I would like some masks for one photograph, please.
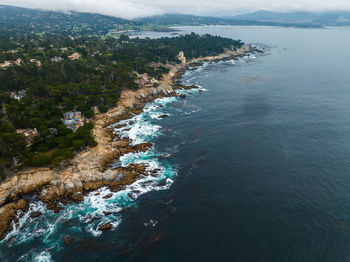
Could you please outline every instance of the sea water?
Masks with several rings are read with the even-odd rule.
[[[254,43],[265,50],[265,54],[255,54],[232,61],[208,63],[196,70],[186,72],[182,80],[186,84],[198,84],[204,92],[185,90],[186,98],[161,98],[145,106],[143,113],[123,122],[127,126],[114,130],[119,136],[131,139],[132,143],[153,142],[153,147],[145,152],[126,155],[115,161],[115,167],[136,163],[146,164],[149,170],[157,170],[153,176],[147,176],[118,192],[112,192],[106,187],[88,194],[82,203],[67,205],[59,214],[55,214],[34,198],[29,211],[20,219],[19,223],[0,245],[0,254],[3,261],[269,261],[350,261],[350,117],[350,80],[349,75],[350,39],[349,28],[304,29],[269,27],[187,27],[180,29],[186,32],[210,33]],[[98,226],[108,222],[113,224],[113,230],[101,233]],[[40,218],[30,219],[29,212],[40,210],[43,214]],[[67,247],[62,243],[65,236],[70,236],[73,242]],[[158,37],[164,34],[145,33],[145,37]],[[104,199],[107,194],[112,194],[112,198]],[[160,119],[164,113],[170,117]]]

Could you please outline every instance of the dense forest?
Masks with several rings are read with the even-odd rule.
[[[102,38],[88,35],[76,38],[48,33],[43,35],[14,33],[10,31],[2,31],[0,43],[0,64],[10,60],[10,65],[5,65],[0,71],[0,174],[2,178],[12,170],[30,166],[57,166],[64,160],[72,158],[74,154],[88,146],[97,145],[91,134],[95,112],[104,112],[116,104],[122,90],[127,89],[137,89],[139,85],[137,80],[141,74],[147,73],[148,77],[156,80],[161,78],[163,74],[168,72],[167,65],[180,62],[175,57],[182,49],[188,58],[218,54],[227,49],[240,47],[243,42],[209,35],[200,36],[194,33],[180,37],[153,39],[131,39],[125,35],[115,38],[110,37]],[[76,129],[69,128],[62,122],[65,112],[81,112],[85,123]],[[38,131],[29,145],[27,139],[19,130],[33,130]],[[78,57],[71,57],[74,53]]]

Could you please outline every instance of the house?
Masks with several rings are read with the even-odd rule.
[[[13,63],[10,61],[5,61],[5,62],[0,64],[0,68],[7,68],[7,67],[12,65]]]
[[[82,58],[81,57],[79,53],[76,52],[71,55],[67,57],[70,58],[68,59],[75,60]]]
[[[38,135],[39,135],[39,133],[36,128],[32,129],[18,129],[17,128],[16,133],[22,134],[26,137],[25,138],[27,145],[27,147],[29,147],[31,146],[33,142],[35,137]]]
[[[5,61],[5,62],[0,64],[0,68],[3,68],[4,69],[14,64],[20,66],[22,62],[22,59],[20,58],[16,59],[18,60],[12,61]]]
[[[19,51],[14,49],[13,50],[5,51],[0,52],[4,54],[12,53],[13,54],[18,52]]]
[[[13,61],[13,63],[19,66],[20,64],[21,66],[22,61],[22,60],[23,59],[19,58],[15,61]]]
[[[2,103],[1,108],[2,106],[2,111],[1,109],[2,114],[6,114],[7,112],[7,111],[6,107],[4,103]]]
[[[67,127],[74,131],[76,131],[79,127],[84,125],[85,121],[85,119],[79,111],[76,111],[72,112],[68,112],[64,113],[64,116],[62,120],[62,123]]]
[[[48,128],[50,132],[51,135],[57,135],[58,133],[58,129],[56,128]]]
[[[56,57],[51,58],[51,62],[60,62],[64,60],[62,57],[54,56]]]
[[[26,90],[22,90],[17,92],[12,92],[10,93],[10,97],[19,101],[20,100],[26,95]]]
[[[177,59],[181,61],[182,64],[186,64],[186,57],[184,56],[184,52],[182,51],[180,51],[177,57]]]
[[[30,59],[31,64],[32,63],[36,63],[38,67],[41,67],[42,64],[40,60],[34,59]]]
[[[143,83],[143,85],[147,83],[148,81],[148,75],[149,74],[145,73],[141,75],[141,80],[140,81],[142,85]]]
[[[149,76],[148,75],[147,73],[139,74],[136,72],[137,80],[136,78],[136,83],[142,86],[147,87],[152,87],[154,83],[155,84],[159,82],[156,79]]]

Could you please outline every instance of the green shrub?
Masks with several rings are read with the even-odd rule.
[[[108,108],[104,105],[99,105],[98,108],[101,113],[106,113],[108,110]]]
[[[32,160],[31,163],[32,166],[37,167],[44,166],[50,164],[50,158],[44,155],[38,154],[39,155],[35,155]]]
[[[2,181],[6,179],[6,174],[5,173],[1,168],[0,171],[0,181]]]
[[[74,142],[73,140],[73,145],[75,149],[81,149],[85,147],[85,143],[84,140],[75,140]]]

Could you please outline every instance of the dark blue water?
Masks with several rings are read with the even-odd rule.
[[[176,172],[177,176],[169,176],[169,186],[164,186],[164,190],[153,191],[140,195],[133,204],[118,213],[120,222],[114,230],[97,236],[85,233],[69,233],[73,240],[71,247],[63,247],[61,239],[55,244],[43,242],[38,239],[8,246],[3,243],[1,247],[2,256],[13,262],[31,250],[47,251],[51,255],[41,257],[57,261],[284,261],[350,261],[350,39],[350,32],[348,28],[305,29],[255,27],[193,27],[184,30],[202,33],[210,33],[261,44],[266,47],[267,54],[237,61],[206,65],[197,71],[187,73],[182,80],[186,83],[200,84],[207,92],[187,94],[186,99],[169,101],[161,110],[171,116],[162,120],[147,118],[149,123],[162,127],[157,135],[148,137],[155,145],[154,152],[161,152],[145,159],[156,158],[169,171]],[[38,254],[21,258],[26,261],[38,259]]]

